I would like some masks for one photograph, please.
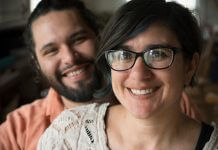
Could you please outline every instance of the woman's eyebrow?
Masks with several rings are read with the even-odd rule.
[[[122,44],[124,45],[119,45],[118,48],[121,49],[128,50],[132,50],[133,48],[133,47],[128,45]]]
[[[152,44],[146,45],[143,49],[143,50],[147,50],[157,48],[168,48],[173,47],[173,46],[166,43],[161,43],[159,44]],[[119,49],[130,50],[134,50],[134,48],[130,45],[123,44],[123,45],[118,46]]]
[[[143,49],[148,49],[161,48],[167,48],[176,47],[171,45],[170,45],[166,43],[162,43],[158,44],[151,44],[147,46],[145,46],[147,47]]]

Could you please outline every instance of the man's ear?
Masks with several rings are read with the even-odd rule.
[[[199,61],[200,58],[199,53],[194,53],[191,61],[187,63],[186,73],[185,84],[185,85],[189,85],[190,84],[193,77],[196,72],[198,67]]]

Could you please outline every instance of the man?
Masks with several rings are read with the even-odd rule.
[[[100,86],[100,81],[94,65],[94,61],[96,53],[96,36],[98,33],[98,27],[92,14],[84,5],[80,0],[42,0],[29,18],[25,37],[33,59],[37,68],[41,74],[48,82],[51,88],[49,90],[48,94],[45,98],[37,100],[30,104],[21,107],[8,115],[6,120],[0,127],[0,150],[18,150],[23,149],[28,150],[32,150],[36,149],[36,145],[40,136],[56,117],[60,112],[67,108],[73,107],[78,105],[92,101],[92,97],[94,90]]]

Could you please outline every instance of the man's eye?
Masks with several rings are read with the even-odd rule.
[[[71,39],[71,44],[74,45],[80,44],[84,42],[87,38],[86,36],[81,36],[76,38],[72,40]]]
[[[58,52],[58,48],[54,47],[52,48],[48,48],[45,50],[44,51],[43,55],[47,56],[48,55],[54,55]]]

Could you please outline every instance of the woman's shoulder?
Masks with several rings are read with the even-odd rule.
[[[97,132],[101,129],[103,133],[104,132],[103,128],[99,127],[99,124],[104,127],[104,119],[109,103],[97,104],[99,103],[95,103],[91,104],[83,105],[80,106],[65,110],[58,116],[46,130],[39,140],[38,149],[52,149],[52,147],[61,148],[61,146],[64,146],[71,145],[70,147],[73,149],[83,149],[86,147],[91,147],[89,146],[95,145],[96,146],[96,142],[98,137]],[[79,143],[81,143],[85,147],[79,148]],[[97,147],[92,147],[95,149]]]
[[[91,104],[83,105],[76,107],[65,110],[53,121],[50,127],[55,126],[59,128],[59,129],[64,128],[68,125],[73,127],[72,124],[77,125],[80,123],[80,125],[81,125],[85,124],[82,122],[87,122],[87,120],[96,120],[98,117],[103,116],[105,115],[107,108],[109,105],[109,103],[97,104],[99,103],[93,103]],[[72,125],[69,125],[70,124]]]
[[[84,116],[94,116],[100,113],[101,114],[103,113],[104,114],[107,109],[107,108],[109,105],[109,103],[101,103],[103,104],[95,103],[91,103],[93,104],[88,104],[79,106],[65,110],[54,120],[54,122],[61,121],[68,121],[69,118],[75,120],[79,120],[84,119]]]

